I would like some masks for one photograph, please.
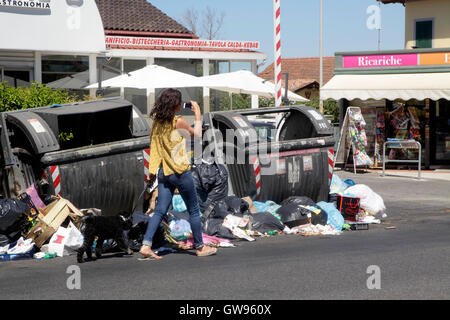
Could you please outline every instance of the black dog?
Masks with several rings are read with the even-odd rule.
[[[101,258],[103,242],[109,239],[114,239],[122,251],[130,255],[133,253],[129,248],[123,237],[123,230],[130,230],[132,226],[132,214],[123,211],[115,216],[103,216],[89,215],[82,218],[81,226],[80,230],[84,237],[83,245],[77,251],[77,259],[78,263],[83,263],[83,255],[85,251],[89,260],[96,260],[92,258],[92,247],[95,237],[98,237],[95,250],[96,258]]]

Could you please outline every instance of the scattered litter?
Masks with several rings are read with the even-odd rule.
[[[360,217],[358,220],[358,222],[361,222],[369,224],[380,224],[381,222],[380,220],[375,218],[376,217],[371,216],[367,215],[369,216]]]
[[[303,236],[308,236],[327,235],[340,235],[341,233],[340,231],[336,229],[331,225],[325,225],[327,226],[319,225],[307,224],[299,226],[298,226],[291,229]]]
[[[244,230],[248,225],[250,221],[249,217],[242,218],[231,215],[227,215],[222,225],[227,228],[238,238],[244,239],[248,241],[255,241],[255,239],[249,236]]]
[[[24,259],[28,259],[32,258],[35,251],[35,247],[33,242],[29,239],[25,240],[23,237],[20,237],[19,240],[7,246],[0,248],[0,261],[7,261]]]
[[[220,242],[219,245],[219,247],[227,248],[231,248],[236,246],[230,242]]]

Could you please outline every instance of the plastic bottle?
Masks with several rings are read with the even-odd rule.
[[[272,236],[276,235],[276,231],[275,230],[271,230],[266,233],[271,236]]]

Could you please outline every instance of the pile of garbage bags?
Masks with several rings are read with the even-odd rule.
[[[330,189],[330,198],[346,220],[362,223],[381,223],[381,218],[385,218],[387,217],[385,204],[381,196],[375,192],[369,187],[363,184],[356,184],[352,179],[341,180],[338,175],[333,174]]]
[[[268,200],[263,202],[255,201],[248,197],[241,198],[228,194],[228,173],[223,165],[205,161],[199,165],[193,166],[192,170],[200,206],[203,237],[205,244],[217,247],[233,247],[236,241],[254,241],[259,237],[274,236],[280,234],[298,234],[303,236],[338,235],[344,230],[351,229],[353,224],[364,223],[380,223],[380,218],[386,217],[386,208],[382,198],[366,185],[356,183],[350,179],[342,180],[335,173],[332,177],[328,202],[321,201],[317,203],[305,196],[291,196],[279,203]],[[72,217],[57,225],[53,233],[47,235],[46,241],[38,245],[26,234],[36,227],[36,215],[46,209],[56,199],[47,197],[42,201],[33,184],[16,199],[0,199],[0,261],[30,258],[46,259],[74,254],[83,244],[83,237],[79,224]],[[158,251],[193,248],[193,237],[186,206],[180,195],[176,194],[173,198],[171,206],[153,239],[153,250]],[[139,211],[132,214],[132,228],[123,231],[123,238],[131,250],[139,252],[151,216]],[[102,244],[103,253],[121,251],[115,240],[109,239]],[[101,215],[101,209],[80,209],[82,215]]]

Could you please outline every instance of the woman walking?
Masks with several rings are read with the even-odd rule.
[[[195,124],[193,129],[181,116],[175,116],[182,108],[181,92],[173,89],[167,89],[161,93],[150,115],[153,117],[149,170],[150,174],[158,175],[158,201],[153,215],[148,224],[140,252],[145,257],[157,259],[163,258],[154,253],[151,248],[153,238],[164,216],[167,212],[172,200],[176,188],[178,190],[186,205],[190,218],[190,224],[194,239],[194,246],[197,256],[208,256],[216,253],[217,249],[203,244],[200,214],[196,191],[190,168],[190,162],[186,150],[186,143],[180,132],[186,132],[191,136],[201,138],[202,132],[200,106],[192,100],[192,110],[195,115]]]

